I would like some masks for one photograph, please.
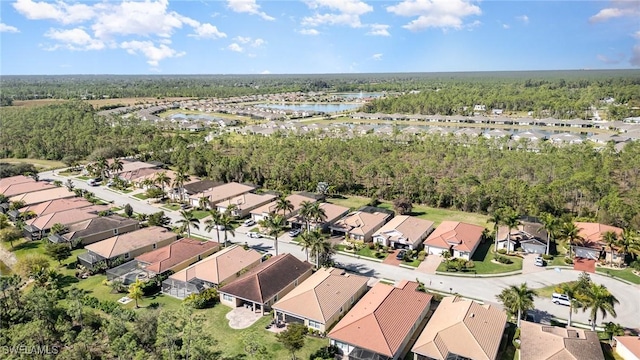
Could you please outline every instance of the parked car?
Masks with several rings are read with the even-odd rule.
[[[289,233],[289,234],[291,237],[295,237],[299,235],[301,233],[301,229],[297,228],[299,229],[292,229]]]
[[[181,203],[180,208],[184,210],[191,208],[191,205],[187,204],[182,204]]]
[[[96,181],[96,179],[91,179],[87,181],[90,186],[97,186],[99,185],[99,181]]]
[[[401,249],[396,255],[396,259],[401,260],[403,260],[406,254],[406,250],[405,249]]]
[[[536,257],[534,261],[535,266],[541,267],[545,266],[545,262],[543,258],[541,257]]]
[[[248,237],[253,238],[262,238],[262,234],[261,234],[257,232],[249,232],[247,233]]]
[[[243,226],[248,227],[248,226],[252,226],[256,224],[254,220],[252,219],[248,219],[244,221]]]
[[[566,295],[565,294],[553,293],[552,296],[552,302],[555,304],[569,306],[571,303],[571,299]]]

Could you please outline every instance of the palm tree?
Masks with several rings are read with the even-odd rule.
[[[581,305],[578,298],[581,297],[582,288],[582,284],[579,282],[566,282],[559,285],[558,290],[561,293],[566,295],[570,300],[569,308],[568,327],[572,326],[572,315]]]
[[[66,232],[67,231],[67,227],[64,225],[60,223],[54,223],[50,229],[50,232],[52,235],[57,234],[62,234]]]
[[[311,247],[314,241],[315,241],[316,235],[315,231],[313,232],[307,230],[302,233],[298,239],[299,243],[302,247],[302,250],[305,251],[306,256],[306,260],[308,263],[309,259],[309,250]]]
[[[5,214],[1,213],[0,214],[0,230],[11,226],[10,225],[8,218]]]
[[[310,212],[309,214],[311,219],[316,225],[320,223],[320,222],[324,222],[327,218],[326,212],[324,208],[322,208],[320,203],[318,202],[314,202],[311,206]]]
[[[123,165],[124,165],[121,159],[117,158],[115,158],[109,168],[113,174],[114,172],[114,174],[123,170]]]
[[[206,196],[201,196],[198,201],[198,205],[201,210],[206,210],[209,206],[209,198]]]
[[[155,179],[155,183],[160,185],[163,192],[163,194],[165,190],[165,186],[166,186],[170,184],[171,180],[167,175],[165,171],[156,174]]]
[[[99,176],[103,178],[107,178],[108,177],[108,173],[109,165],[107,161],[104,157],[100,157],[97,161],[95,165],[94,165],[96,169],[96,173],[99,173]]]
[[[130,286],[129,289],[128,297],[134,300],[135,300],[135,307],[139,309],[139,306],[138,301],[142,299],[143,295],[142,287],[143,283],[138,279],[135,283]]]
[[[558,219],[549,213],[543,213],[540,219],[543,225],[541,229],[544,229],[547,233],[547,240],[546,255],[549,255],[550,249],[550,244],[553,239],[554,235],[558,229],[559,224]]]
[[[602,235],[602,239],[605,244],[606,244],[610,251],[610,265],[612,265],[613,261],[614,244],[615,245],[617,245],[618,241],[618,237],[616,233],[612,231],[607,231]]]
[[[517,327],[520,327],[522,314],[534,308],[534,297],[537,293],[528,287],[526,283],[523,283],[518,286],[514,285],[504,289],[501,293],[496,296],[498,300],[500,300],[509,311],[513,313],[517,313]]]
[[[66,188],[71,192],[74,190],[75,186],[75,185],[71,179],[67,179],[67,181],[65,183]]]
[[[638,236],[638,232],[629,228],[623,230],[623,234],[619,237],[618,242],[619,249],[625,258],[627,254],[632,254],[636,257],[640,252],[640,237]]]
[[[511,231],[512,229],[516,229],[521,223],[518,214],[514,211],[513,210],[505,213],[504,216],[503,220],[503,224],[508,227],[508,231],[507,240],[508,240],[507,247],[507,254],[509,254],[510,243],[511,235]]]
[[[595,331],[597,315],[600,311],[604,319],[608,314],[614,317],[618,317],[615,311],[615,305],[620,303],[608,290],[604,285],[592,283],[585,290],[582,306],[584,311],[590,310],[591,330]]]
[[[326,238],[323,234],[318,231],[314,231],[315,235],[310,247],[311,253],[316,261],[316,268],[320,269],[319,268],[321,264],[321,258],[323,263],[327,260],[327,257],[333,253],[333,249],[331,244]]]
[[[199,231],[200,220],[194,216],[193,211],[180,210],[181,219],[177,220],[177,223],[181,224],[180,228],[180,232],[184,233],[185,230],[190,238],[191,237],[190,233],[190,229],[192,226]]]
[[[571,258],[572,252],[572,245],[583,238],[579,235],[580,229],[576,226],[574,222],[570,221],[566,221],[562,226],[560,230],[560,234],[561,238],[568,241],[569,253],[569,258]]]
[[[18,200],[10,203],[9,208],[9,210],[18,210],[26,205],[24,201],[22,200]]]
[[[286,219],[281,215],[272,213],[259,222],[260,226],[267,229],[268,235],[274,236],[274,245],[276,257],[278,254],[278,236],[281,231],[285,228],[286,223]]]
[[[220,224],[221,226],[221,220],[222,214],[215,209],[213,209],[209,211],[210,215],[211,218],[205,221],[205,231],[210,232],[211,232],[211,230],[215,229],[217,234],[217,242],[220,243],[219,226]]]
[[[235,237],[235,232],[233,226],[233,218],[227,214],[225,212],[220,218],[220,226],[221,226],[224,233],[224,245],[226,248],[227,242],[227,233],[231,233],[231,235]]]
[[[487,223],[493,223],[494,225],[495,241],[494,248],[494,252],[497,252],[498,248],[498,229],[499,225],[503,222],[503,210],[504,209],[500,208],[493,213],[487,221]]]
[[[275,208],[276,212],[282,210],[283,214],[283,217],[286,216],[287,211],[291,212],[294,208],[294,207],[290,200],[283,196],[280,196],[276,202]]]
[[[310,201],[304,201],[300,203],[299,217],[302,219],[306,226],[305,227],[309,232],[310,230],[310,224],[312,216],[311,214],[312,208],[312,204],[314,204]],[[308,258],[308,253],[307,256]]]
[[[179,169],[175,176],[173,183],[174,187],[178,188],[179,193],[180,197],[180,201],[184,201],[184,187],[183,187],[185,183],[191,180],[189,175],[186,173],[181,169]]]

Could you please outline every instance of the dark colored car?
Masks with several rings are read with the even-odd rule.
[[[404,259],[404,258],[406,254],[406,250],[404,249],[403,249],[399,251],[396,256],[396,259],[400,260]]]

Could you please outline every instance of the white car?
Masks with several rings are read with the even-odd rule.
[[[257,232],[249,232],[247,233],[248,237],[253,238],[262,238],[262,234],[261,234]]]
[[[553,293],[552,296],[552,302],[559,305],[570,306],[571,302],[571,300],[567,295],[563,294]]]
[[[244,221],[243,226],[248,227],[248,226],[252,226],[256,224],[254,220],[252,219],[248,219]]]
[[[534,261],[535,266],[541,267],[545,266],[545,262],[543,258],[541,257],[536,257]]]

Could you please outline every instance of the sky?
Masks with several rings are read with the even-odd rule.
[[[112,0],[82,1],[0,0],[0,75],[73,74],[291,74],[488,71],[589,69],[623,69],[640,67],[640,0],[577,1],[413,0],[267,0]]]

